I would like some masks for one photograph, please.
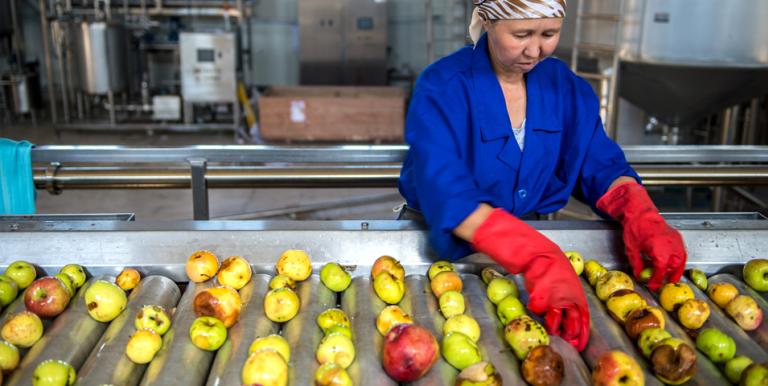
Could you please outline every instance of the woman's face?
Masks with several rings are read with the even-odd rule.
[[[495,65],[504,72],[520,73],[524,74],[533,69],[537,63],[553,53],[559,41],[563,18],[543,18],[541,19],[502,20],[493,23],[486,21],[484,25],[488,35],[489,50]]]

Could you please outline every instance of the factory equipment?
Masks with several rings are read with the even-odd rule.
[[[239,121],[239,109],[237,104],[235,55],[237,51],[235,44],[236,40],[234,34],[222,33],[218,34],[204,33],[181,33],[180,41],[181,90],[185,105],[185,122],[191,123],[193,118],[193,106],[197,103],[232,103],[235,114],[235,122]]]
[[[126,88],[129,74],[127,70],[126,58],[127,48],[127,38],[125,28],[118,23],[101,21],[95,22],[82,21],[74,26],[74,44],[78,67],[79,80],[78,84],[83,92],[93,95],[105,95],[110,92],[116,93],[121,92]]]

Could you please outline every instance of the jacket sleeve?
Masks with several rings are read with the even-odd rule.
[[[432,246],[442,258],[454,260],[472,253],[470,245],[452,234],[453,229],[457,226],[483,202],[491,203],[491,197],[480,189],[466,161],[468,142],[471,135],[470,124],[469,102],[465,92],[441,92],[434,90],[417,90],[412,99],[406,122],[406,140],[410,146],[410,150],[413,163],[411,171],[420,208],[430,229],[430,239]]]

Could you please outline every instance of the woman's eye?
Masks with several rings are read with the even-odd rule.
[[[518,34],[513,34],[514,37],[521,39],[528,37],[530,35],[527,33],[516,33]]]

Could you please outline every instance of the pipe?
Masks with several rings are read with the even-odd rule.
[[[46,0],[39,0],[40,14],[41,30],[44,54],[47,80],[48,82],[48,91],[51,109],[51,115],[52,123],[56,124],[58,120],[57,107],[56,103],[54,86],[52,64],[50,49],[50,41],[49,28],[47,16]]]

